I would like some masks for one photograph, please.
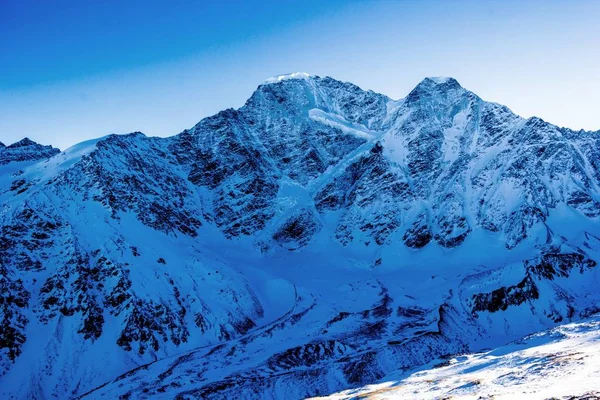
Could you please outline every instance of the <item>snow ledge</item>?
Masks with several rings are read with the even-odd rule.
[[[312,76],[304,72],[294,72],[296,73],[292,73],[275,76],[267,79],[262,83],[266,84],[277,83],[282,81],[296,79],[302,79],[306,80],[310,78]]]

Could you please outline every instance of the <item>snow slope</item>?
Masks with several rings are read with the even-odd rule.
[[[416,369],[394,373],[384,378],[382,383],[333,394],[319,399],[353,399],[358,398],[381,399],[438,399],[442,398],[465,399],[491,398],[496,399],[515,399],[519,398],[536,399],[596,399],[600,397],[598,382],[600,382],[600,318],[596,316],[580,322],[562,325],[554,329],[531,335],[510,344],[480,353],[458,355],[436,360]]]
[[[242,108],[225,110],[170,138],[150,138],[138,132],[81,143],[61,153],[33,143],[0,148],[0,189],[0,393],[3,398],[235,398],[304,398],[376,382],[394,371],[423,365],[445,355],[496,347],[529,334],[586,317],[600,310],[598,263],[600,259],[600,133],[562,129],[536,118],[524,120],[502,105],[486,102],[451,78],[425,78],[404,99],[396,100],[332,78],[292,74],[260,85]]]

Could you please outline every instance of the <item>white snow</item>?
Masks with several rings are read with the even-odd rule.
[[[295,73],[284,74],[271,77],[267,79],[262,83],[267,84],[275,83],[287,80],[298,79],[308,79],[312,76],[304,72],[293,72]]]
[[[460,140],[465,130],[470,114],[470,110],[466,108],[455,115],[453,119],[453,125],[450,127],[444,130],[444,141],[442,145],[442,151],[444,155],[444,161],[449,162],[455,161],[459,155],[460,151]]]
[[[449,79],[452,79],[449,77],[445,77],[440,76],[436,77],[430,77],[426,78],[429,79],[436,83],[437,84],[442,84],[448,82]]]

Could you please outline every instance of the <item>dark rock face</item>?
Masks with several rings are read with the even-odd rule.
[[[273,239],[282,246],[290,250],[294,250],[306,246],[314,234],[317,232],[321,225],[312,212],[306,209],[303,209],[288,219],[273,235]]]
[[[522,304],[527,301],[531,301],[539,298],[539,292],[537,287],[531,277],[528,274],[524,279],[514,286],[504,287],[499,288],[489,293],[484,293],[478,294],[473,297],[473,312],[479,312],[484,311],[491,312],[504,311],[510,306],[517,306]]]
[[[579,191],[575,191],[570,194],[567,203],[570,207],[581,210],[587,217],[591,218],[595,218],[600,216],[600,203],[592,198],[589,194]]]
[[[56,236],[61,232],[65,232],[62,220],[53,213],[44,213],[40,210],[35,210],[26,204],[18,210],[10,223],[3,224],[0,228],[0,263],[12,266],[15,270],[24,271],[41,270],[45,268],[44,264],[50,259],[54,246],[65,243]]]
[[[537,259],[525,262],[526,268],[539,279],[553,280],[557,278],[567,278],[573,270],[580,273],[584,273],[587,269],[596,268],[597,262],[591,259],[584,253],[568,253],[550,252],[544,254]]]
[[[427,216],[424,214],[420,214],[413,223],[403,236],[403,240],[406,246],[417,249],[421,248],[425,246],[431,241],[433,237],[430,228],[427,223]]]
[[[149,350],[158,351],[161,343],[171,340],[176,346],[182,342],[186,342],[189,335],[184,319],[186,310],[183,308],[179,310],[172,310],[161,304],[157,304],[152,301],[143,301],[138,299],[130,305],[131,311],[126,321],[125,327],[118,339],[117,344],[125,350],[130,351],[134,349],[132,343],[137,344],[135,349],[139,354],[143,354]]]
[[[403,177],[392,170],[390,164],[384,156],[381,143],[376,143],[369,152],[352,163],[316,194],[315,198],[316,208],[321,212],[343,210],[343,215],[337,228],[335,237],[342,245],[346,245],[355,240],[359,240],[367,245],[373,241],[379,245],[383,245],[389,236],[393,232],[400,226],[402,210],[397,203],[397,199],[409,199],[413,196],[410,187]]]
[[[132,286],[122,265],[114,264],[105,257],[99,255],[99,249],[91,255],[79,252],[74,255],[63,268],[59,269],[46,280],[40,290],[40,306],[38,310],[39,317],[42,322],[46,323],[59,315],[66,316],[81,315],[81,325],[77,331],[86,339],[97,339],[101,336],[104,323],[104,312],[107,311],[112,314],[119,314],[125,301],[129,300],[131,293],[127,290]]]
[[[194,138],[183,138],[194,142],[197,158],[186,168],[190,169],[188,179],[195,185],[208,187],[213,194],[210,215],[227,237],[251,234],[264,228],[265,224],[273,215],[271,204],[277,193],[278,187],[276,177],[262,152],[253,145],[256,141],[244,126],[239,111],[228,110],[201,122],[193,130]],[[179,149],[174,147],[178,158]]]
[[[23,345],[26,340],[25,327],[29,321],[25,315],[25,311],[29,305],[30,293],[24,288],[23,283],[20,279],[14,279],[14,277],[4,265],[0,264],[0,354],[2,354],[0,365],[4,368],[0,372],[1,377],[6,368],[21,354]]]
[[[524,205],[514,211],[508,216],[504,231],[507,239],[506,246],[509,249],[516,247],[519,243],[528,237],[529,230],[537,224],[544,224],[546,217],[544,214],[539,208],[526,205]]]
[[[276,354],[267,361],[267,365],[274,371],[282,370],[283,371],[298,367],[304,366],[309,367],[321,362],[327,361],[333,358],[338,358],[346,353],[347,349],[345,345],[339,342],[332,340],[327,341],[310,343],[302,346],[291,348],[282,353]]]
[[[551,248],[539,257],[524,262],[525,276],[520,282],[512,286],[501,287],[489,293],[479,293],[472,296],[472,309],[474,313],[485,311],[492,313],[500,311],[505,311],[512,306],[518,306],[526,302],[531,302],[541,297],[537,282],[544,281],[550,281],[560,278],[568,278],[574,271],[580,274],[596,266],[596,261],[592,260],[583,252],[570,253]],[[563,317],[572,318],[574,309],[569,304],[568,309],[568,315],[555,315],[556,311],[548,316],[557,322],[562,321]]]
[[[364,382],[374,381],[383,375],[383,371],[379,370],[376,360],[376,353],[370,352],[360,356],[359,359],[351,362],[346,365],[343,371],[348,382],[354,385],[358,385]]]
[[[600,398],[600,392],[595,391],[591,391],[583,394],[577,395],[570,395],[564,396],[563,395],[562,400],[599,400]]]

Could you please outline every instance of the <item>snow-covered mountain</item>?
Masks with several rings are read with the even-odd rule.
[[[170,138],[149,138],[140,133],[113,135],[79,144],[62,152],[25,140],[0,149],[0,320],[0,392],[3,398],[161,398],[297,398],[326,394],[375,382],[394,371],[422,365],[441,356],[495,346],[600,311],[597,264],[600,259],[600,132],[575,131],[556,127],[537,118],[523,119],[502,105],[486,102],[451,78],[426,78],[401,101],[339,81],[299,73],[270,79],[258,87],[242,108],[225,110]]]

